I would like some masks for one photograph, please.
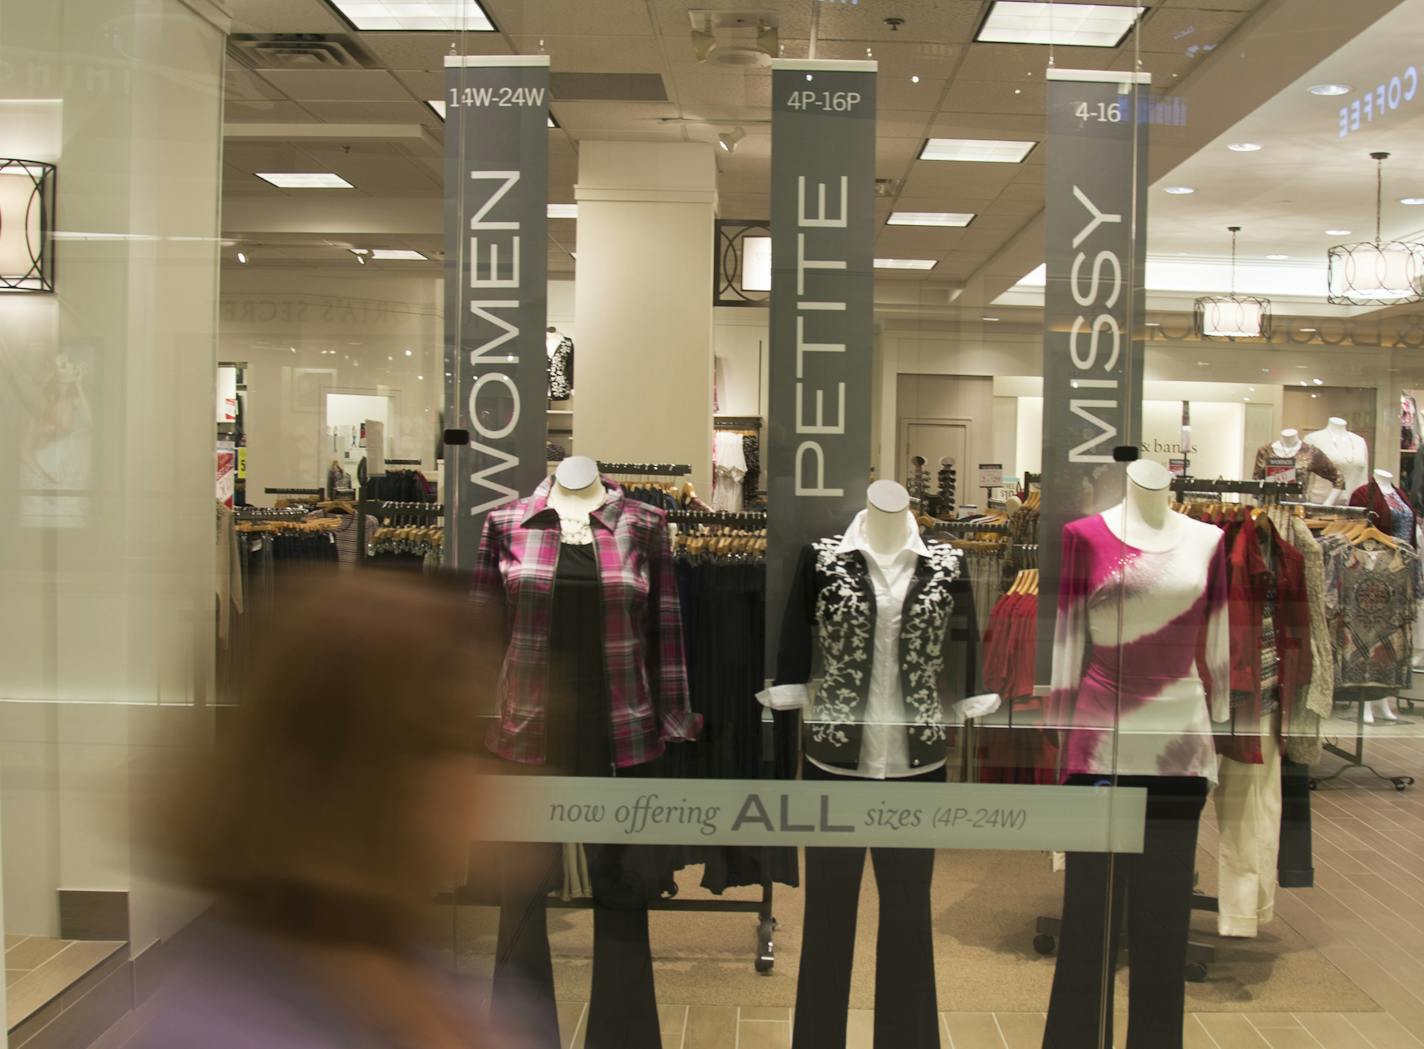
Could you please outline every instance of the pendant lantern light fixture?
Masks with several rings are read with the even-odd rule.
[[[1377,164],[1376,234],[1374,241],[1333,246],[1328,251],[1328,301],[1333,304],[1360,306],[1381,306],[1424,301],[1424,244],[1416,241],[1384,241],[1382,237],[1382,164],[1391,155],[1386,152],[1374,152],[1369,155]]]
[[[1225,296],[1203,296],[1196,299],[1194,313],[1196,334],[1202,338],[1232,340],[1250,338],[1269,338],[1271,333],[1271,300],[1262,297],[1237,295],[1235,289],[1237,237],[1241,227],[1229,226],[1232,242],[1230,293]]]

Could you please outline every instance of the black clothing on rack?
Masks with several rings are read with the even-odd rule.
[[[1042,1049],[1072,1049],[1114,1045],[1112,997],[1122,911],[1125,905],[1131,972],[1126,1049],[1182,1049],[1186,962],[1199,820],[1207,796],[1207,781],[1200,777],[1123,776],[1116,779],[1117,786],[1148,788],[1144,848],[1141,854],[1068,853],[1062,927]],[[1071,785],[1092,785],[1105,779],[1101,775],[1082,774],[1069,777]],[[1110,894],[1113,910],[1110,921],[1107,909]]]
[[[394,470],[363,482],[361,496],[365,501],[432,502],[436,500],[435,486],[428,481],[419,470]]]

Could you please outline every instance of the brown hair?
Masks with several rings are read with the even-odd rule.
[[[430,887],[429,839],[443,812],[424,790],[443,757],[476,754],[477,645],[471,609],[461,586],[442,579],[369,570],[340,577],[304,578],[282,587],[262,639],[260,661],[247,667],[241,705],[220,735],[210,761],[192,776],[183,801],[180,854],[193,881],[217,893],[248,918],[290,926],[300,911],[318,934],[340,931],[358,914],[374,928],[403,924]],[[469,800],[450,798],[451,811]]]

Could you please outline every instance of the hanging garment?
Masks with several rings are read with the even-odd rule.
[[[1355,701],[1382,698],[1408,688],[1412,680],[1411,655],[1415,608],[1417,557],[1409,548],[1393,549],[1371,540],[1356,546],[1338,537],[1325,537],[1327,573],[1327,607],[1330,611],[1334,640],[1336,697]]]
[[[572,397],[574,388],[574,341],[565,335],[553,348],[548,350],[548,395],[550,400],[565,401]]]
[[[742,434],[743,452],[746,472],[743,482],[743,506],[749,506],[759,501],[761,494],[761,486],[760,437],[756,434]]]
[[[1260,447],[1256,454],[1252,476],[1256,479],[1265,479],[1273,475],[1270,459],[1289,459],[1293,461],[1295,476],[1287,480],[1295,480],[1302,484],[1302,491],[1311,501],[1322,502],[1329,491],[1345,491],[1345,480],[1343,474],[1322,450],[1315,445],[1302,441],[1294,449],[1286,448],[1280,440]]]
[[[1414,451],[1418,449],[1420,433],[1420,422],[1419,411],[1416,400],[1412,395],[1406,392],[1401,392],[1401,398],[1400,419],[1401,423],[1401,451]]]
[[[1228,718],[1230,677],[1227,570],[1224,537],[1217,527],[1175,514],[1178,532],[1170,550],[1144,551],[1121,542],[1100,514],[1068,523],[1064,528],[1059,599],[1054,636],[1049,725],[1065,728],[1063,774],[1090,773],[1217,778],[1211,723]]]
[[[590,514],[602,599],[600,613],[613,728],[614,762],[621,768],[642,764],[664,753],[666,742],[697,739],[702,721],[689,710],[681,621],[665,514],[625,497],[617,483],[605,478],[606,500]],[[474,600],[496,622],[487,637],[504,636],[508,646],[487,673],[486,692],[494,697],[501,721],[490,732],[489,747],[502,758],[538,765],[546,761],[548,632],[561,544],[560,515],[546,503],[554,480],[548,477],[530,497],[502,506],[487,515],[475,569]]]
[[[741,510],[744,492],[743,483],[747,473],[747,466],[741,434],[719,430],[714,437],[713,461],[714,481],[712,504],[715,510],[736,512]]]
[[[783,710],[810,707],[804,752],[818,767],[848,774],[890,777],[916,774],[946,761],[949,720],[997,706],[997,697],[984,695],[977,685],[973,597],[964,572],[962,555],[949,546],[924,546],[912,515],[906,510],[908,573],[898,564],[872,569],[864,527],[867,511],[860,511],[845,535],[820,540],[804,548],[793,580],[782,628],[775,685],[758,696],[764,705]],[[825,666],[812,704],[809,684],[817,638]],[[904,585],[896,631],[881,625]]]
[[[1303,520],[1288,514],[1284,521],[1287,527],[1282,533],[1283,538],[1302,554],[1310,636],[1310,676],[1303,700],[1295,703],[1286,712],[1281,726],[1289,760],[1307,765],[1314,764],[1321,754],[1321,722],[1332,715],[1334,688],[1334,656],[1326,600],[1324,561],[1322,549]]]
[[[1415,544],[1414,522],[1417,515],[1414,509],[1397,487],[1391,485],[1387,494],[1377,480],[1371,479],[1368,484],[1357,487],[1350,494],[1349,505],[1366,507],[1368,518],[1379,530],[1400,540],[1412,548]]]
[[[1219,831],[1218,856],[1218,933],[1223,936],[1256,937],[1259,927],[1273,920],[1282,813],[1281,749],[1278,740],[1280,711],[1262,715],[1257,731],[1262,759],[1259,763],[1242,762],[1223,755],[1220,760],[1219,777],[1213,796]]]

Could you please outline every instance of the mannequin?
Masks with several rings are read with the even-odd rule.
[[[1160,464],[1140,459],[1127,466],[1124,502],[1102,513],[1070,522],[1064,527],[1047,723],[1060,729],[1060,768],[1067,784],[1090,786],[1116,774],[1118,785],[1147,788],[1147,843],[1141,855],[1112,857],[1101,853],[1068,853],[1062,930],[1043,1045],[1047,1049],[1114,1044],[1111,974],[1105,980],[1103,958],[1117,955],[1118,923],[1109,919],[1106,900],[1125,898],[1132,973],[1127,1045],[1181,1049],[1186,954],[1200,814],[1218,769],[1211,722],[1226,720],[1230,712],[1230,656],[1224,535],[1220,529],[1170,510],[1171,473]]]
[[[590,777],[657,777],[667,744],[697,739],[704,719],[692,711],[683,656],[682,621],[665,516],[601,479],[596,461],[582,456],[566,458],[532,494],[488,513],[475,568],[475,607],[492,613],[486,642],[507,637],[507,648],[482,662],[489,677],[471,690],[493,699],[485,746],[509,767],[542,766],[555,775]],[[593,984],[587,1022],[588,1045],[658,1047],[660,1039],[646,903],[660,895],[665,874],[656,858],[634,847],[589,843],[585,849],[594,902]],[[500,913],[491,1022],[513,1044],[539,1049],[561,1046],[546,914],[548,892],[565,869],[562,844],[508,843],[499,852]]]
[[[876,784],[888,781],[944,784],[948,754],[946,707],[997,699],[976,694],[973,596],[959,551],[922,541],[905,486],[884,479],[869,486],[865,504],[842,536],[824,537],[803,549],[783,619],[774,685],[757,697],[772,709],[812,708],[805,720],[803,778],[809,781]],[[874,1044],[902,1049],[939,1049],[931,897],[934,851],[914,848],[875,848],[871,850],[880,906]],[[865,849],[810,847],[805,851],[805,928],[792,1042],[793,1049],[845,1049],[855,934]],[[818,643],[825,667],[812,705],[810,682]]]
[[[548,395],[551,400],[562,401],[570,399],[573,393],[574,374],[573,369],[574,344],[572,339],[562,333],[555,327],[551,326],[546,329],[546,352],[548,359]]]
[[[1344,478],[1334,462],[1319,448],[1302,440],[1298,431],[1293,428],[1282,429],[1279,439],[1261,447],[1257,452],[1252,476],[1256,479],[1276,478],[1285,481],[1301,482],[1303,497],[1308,501],[1332,505],[1345,497]],[[1290,466],[1283,466],[1280,460],[1290,460]]]
[[[1331,505],[1344,501],[1345,496],[1368,481],[1368,447],[1363,437],[1350,432],[1346,420],[1340,417],[1330,417],[1325,429],[1306,435],[1304,441],[1322,450],[1342,475],[1343,493],[1337,494],[1332,492],[1325,503]]]

